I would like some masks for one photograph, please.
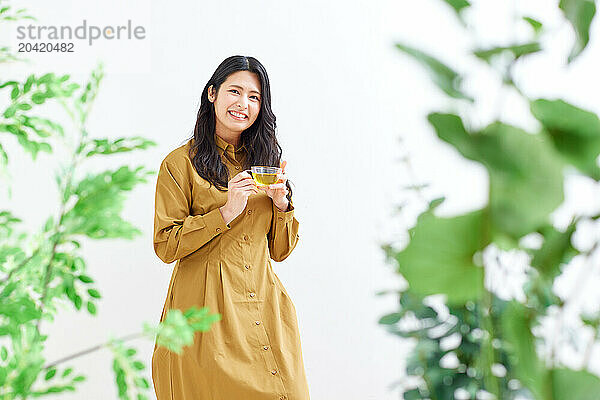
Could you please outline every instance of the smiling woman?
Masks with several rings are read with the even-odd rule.
[[[154,231],[154,248],[158,257],[167,264],[176,261],[161,317],[162,323],[169,309],[209,308],[210,312],[221,314],[222,319],[205,332],[197,332],[192,344],[179,355],[155,344],[152,360],[152,377],[158,400],[235,399],[254,400],[274,399],[287,400],[310,400],[305,372],[295,306],[271,266],[271,261],[283,261],[292,253],[299,240],[299,223],[295,217],[287,180],[261,192],[245,170],[252,166],[286,166],[281,161],[281,149],[275,137],[275,117],[271,110],[269,81],[264,67],[253,57],[234,56],[227,59],[218,67],[204,89],[193,137],[184,145],[170,152],[161,163],[156,187]]]
[[[238,71],[231,74],[222,86],[220,90],[221,94],[217,97],[214,85],[209,86],[209,99],[214,105],[217,118],[217,130],[223,132],[224,139],[237,145],[237,141],[240,135],[233,133],[232,129],[244,129],[251,126],[255,121],[260,111],[261,104],[259,86],[260,88],[260,82],[256,74],[248,71]],[[244,122],[231,127],[220,121],[227,121],[231,119],[237,122]]]
[[[234,56],[224,60],[214,73],[204,88],[193,137],[189,139],[190,146],[189,155],[195,169],[200,176],[219,190],[227,190],[229,175],[213,150],[215,146],[214,133],[237,150],[244,147],[246,153],[239,170],[248,169],[252,166],[281,166],[281,148],[276,139],[276,118],[271,109],[271,98],[269,78],[264,66],[253,57]],[[291,200],[293,192],[289,181],[285,185],[288,192],[287,201]],[[244,119],[239,118],[236,113],[245,115]]]

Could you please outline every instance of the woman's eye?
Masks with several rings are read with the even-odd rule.
[[[239,93],[236,89],[232,89],[228,91],[233,92]],[[258,101],[260,100],[258,96],[250,96],[256,99]]]

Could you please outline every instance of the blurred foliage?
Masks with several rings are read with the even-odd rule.
[[[101,63],[83,86],[72,81],[69,75],[32,74],[22,81],[0,79],[0,94],[5,93],[8,99],[0,115],[0,171],[6,176],[11,158],[3,145],[12,137],[35,162],[39,152],[54,154],[57,144],[64,146],[67,156],[55,156],[58,166],[55,177],[59,195],[56,214],[48,217],[37,232],[19,231],[22,220],[9,210],[0,209],[0,339],[0,400],[23,399],[76,390],[78,383],[86,379],[85,375],[75,373],[73,367],[62,367],[62,364],[88,353],[104,348],[109,349],[114,355],[113,370],[119,399],[146,399],[150,384],[142,375],[146,365],[136,358],[136,349],[125,347],[125,338],[118,338],[48,363],[42,354],[48,336],[41,333],[41,321],[53,321],[59,307],[70,304],[77,310],[96,315],[102,295],[87,267],[81,244],[82,239],[107,239],[112,238],[133,239],[142,232],[121,217],[127,193],[156,173],[142,166],[132,167],[126,165],[100,172],[84,172],[84,162],[90,158],[143,150],[155,145],[153,141],[137,136],[115,139],[89,137],[86,123],[104,75]],[[178,353],[193,342],[195,332],[208,330],[211,324],[220,319],[220,315],[192,307],[187,310],[169,310],[166,319],[156,327],[145,323],[142,332],[128,336],[126,340],[146,337]],[[67,130],[59,121],[41,116],[40,112],[50,101],[61,106],[75,128]],[[34,19],[23,9],[15,10],[0,0],[0,21]],[[1,47],[0,62],[19,60],[8,47]],[[9,184],[1,187],[11,193]]]
[[[552,225],[551,215],[564,201],[565,169],[587,176],[595,186],[600,180],[600,121],[597,115],[560,99],[529,98],[513,80],[512,69],[517,61],[542,51],[540,38],[545,34],[543,23],[530,16],[518,16],[517,22],[531,25],[531,38],[523,43],[472,50],[471,56],[497,71],[503,84],[525,99],[540,128],[534,133],[498,120],[480,128],[464,122],[464,116],[443,112],[430,112],[427,119],[438,137],[455,148],[465,158],[485,167],[489,180],[488,202],[483,208],[452,217],[437,217],[436,208],[445,201],[443,197],[431,201],[408,232],[407,244],[400,250],[388,243],[382,245],[387,260],[407,282],[407,289],[392,292],[399,296],[399,309],[380,318],[379,323],[394,335],[413,340],[415,345],[406,363],[406,376],[416,378],[415,384],[403,384],[403,399],[508,399],[569,400],[600,399],[600,378],[587,370],[592,348],[598,342],[600,314],[580,316],[584,324],[595,331],[579,370],[564,365],[544,339],[533,334],[551,307],[564,313],[565,302],[552,291],[555,280],[575,257],[583,258],[589,271],[599,247],[597,241],[589,251],[579,251],[570,243],[581,224],[597,222],[600,215],[574,215],[568,227],[561,230]],[[502,300],[485,282],[490,267],[484,255],[492,247],[501,252],[518,251],[528,256],[527,279],[522,289],[525,299]],[[474,97],[462,88],[463,75],[426,52],[397,42],[394,47],[421,64],[430,74],[434,83],[454,102],[475,103]],[[584,50],[589,40],[589,29],[595,13],[594,1],[583,0],[560,0],[559,8],[575,33],[575,42],[566,62],[570,63]],[[468,1],[447,1],[466,28],[466,12],[471,5]],[[539,247],[526,246],[523,238],[535,234],[542,242]],[[441,300],[435,309],[433,299]]]

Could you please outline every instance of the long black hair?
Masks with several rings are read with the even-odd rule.
[[[271,108],[271,96],[269,79],[265,68],[256,58],[237,55],[226,58],[217,68],[205,86],[201,96],[201,102],[193,134],[189,151],[189,156],[198,174],[221,191],[227,190],[229,178],[228,169],[223,163],[217,149],[214,137],[215,133],[216,117],[214,105],[208,98],[208,88],[212,85],[217,94],[220,87],[230,74],[239,71],[249,71],[257,75],[260,82],[262,98],[259,115],[253,124],[247,129],[242,132],[240,145],[245,147],[246,155],[243,168],[248,170],[252,165],[280,167],[282,151],[275,134],[276,126],[276,118]],[[288,191],[287,199],[291,202],[292,192],[289,178],[286,184]]]

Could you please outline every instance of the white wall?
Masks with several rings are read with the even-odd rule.
[[[463,56],[471,44],[443,1],[317,1],[141,2],[77,2],[37,0],[24,3],[41,24],[80,24],[83,18],[96,25],[123,24],[129,19],[146,28],[147,37],[144,41],[83,44],[78,53],[66,55],[49,54],[30,57],[35,63],[4,66],[4,76],[25,77],[30,73],[67,72],[82,80],[100,58],[106,64],[106,75],[88,125],[90,134],[97,137],[146,136],[160,144],[149,151],[89,163],[94,170],[129,163],[158,169],[161,159],[192,133],[201,91],[218,63],[234,53],[257,57],[266,67],[271,79],[274,108],[288,176],[296,183],[294,197],[303,240],[287,260],[273,266],[296,304],[310,389],[312,399],[399,399],[398,390],[388,387],[403,375],[403,357],[409,347],[377,325],[378,318],[396,308],[396,298],[373,295],[380,290],[397,288],[402,282],[384,262],[379,244],[404,238],[419,206],[418,200],[399,188],[412,182],[399,158],[409,154],[417,182],[428,182],[427,197],[447,196],[440,213],[453,214],[483,205],[487,182],[483,169],[460,158],[453,149],[437,140],[425,119],[426,112],[446,109],[448,103],[421,67],[392,47],[396,39],[430,51],[459,71],[476,67],[479,72],[466,83],[481,103],[477,117],[483,125],[496,111],[497,81],[476,62]],[[48,329],[47,357],[50,361],[102,342],[110,336],[121,336],[139,331],[143,321],[158,323],[173,265],[163,265],[152,250],[154,179],[131,193],[124,215],[144,232],[135,240],[85,241],[84,250],[90,273],[97,281],[103,295],[97,317],[65,310]],[[559,95],[600,113],[589,83],[599,63],[597,22],[592,32],[591,47],[566,72],[561,68],[572,40],[569,27],[562,28],[550,45],[559,48],[548,56],[534,57],[517,71],[529,94],[549,96]],[[33,228],[57,208],[49,156],[43,155],[35,164],[12,143],[2,139],[11,157],[14,194],[10,200],[2,192],[2,207],[11,208]],[[89,377],[77,394],[60,396],[65,399],[103,400],[117,397],[108,350],[85,356],[72,365]],[[504,43],[512,34],[501,11],[486,2],[476,2],[477,24],[487,43]],[[501,106],[504,120],[531,127],[526,108],[508,95]],[[529,2],[532,12],[546,22],[561,22],[559,13],[540,0]],[[150,369],[153,342],[141,340],[133,342]],[[412,216],[394,217],[392,208],[405,198],[412,202]],[[328,178],[323,183],[313,180],[326,170]]]

